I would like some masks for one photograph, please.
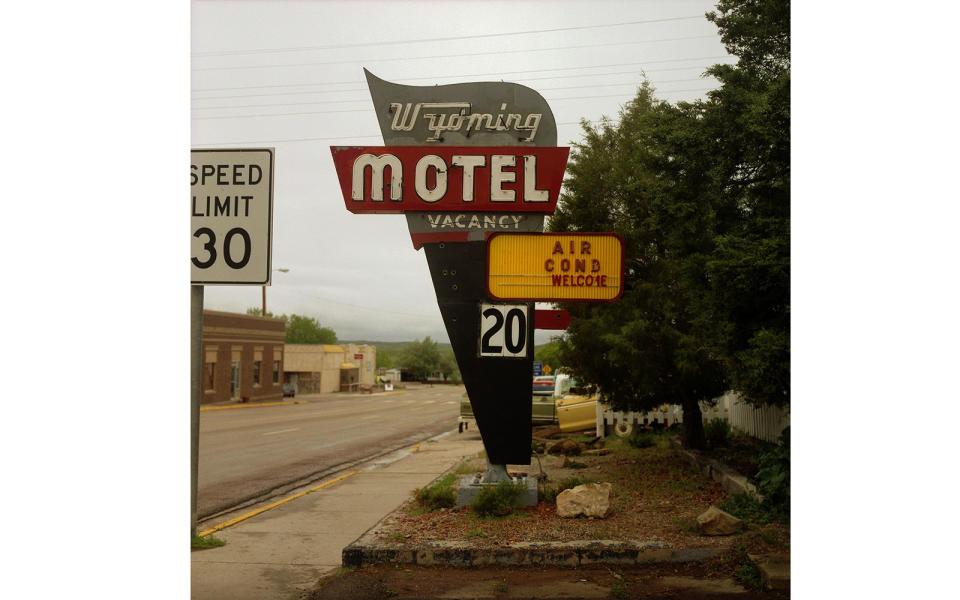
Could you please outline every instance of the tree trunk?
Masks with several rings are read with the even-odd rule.
[[[682,401],[683,415],[682,440],[684,448],[698,450],[704,450],[706,446],[705,437],[702,420],[702,415],[698,401],[685,396]]]

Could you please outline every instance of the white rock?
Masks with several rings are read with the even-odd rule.
[[[588,517],[604,518],[611,513],[610,494],[612,485],[608,483],[589,483],[580,485],[562,492],[556,498],[558,516],[570,518],[582,515]]]
[[[706,535],[728,535],[736,533],[740,530],[742,524],[741,520],[715,507],[711,506],[708,510],[701,514],[697,518],[698,526],[701,534]]]

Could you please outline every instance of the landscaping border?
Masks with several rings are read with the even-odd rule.
[[[685,449],[678,437],[673,437],[670,441],[674,448],[678,450],[685,460],[696,468],[703,474],[711,478],[718,483],[730,494],[737,494],[744,493],[755,498],[760,502],[764,498],[756,491],[756,486],[749,482],[747,478],[728,466],[714,459],[703,456],[697,451]]]

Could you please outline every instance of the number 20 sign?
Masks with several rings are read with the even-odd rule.
[[[528,311],[526,305],[481,304],[480,345],[479,356],[484,357],[526,357],[529,340],[527,335]]]

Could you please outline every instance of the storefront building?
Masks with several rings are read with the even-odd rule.
[[[285,373],[285,382],[295,385],[297,394],[329,393],[339,391],[358,391],[372,386],[375,380],[376,348],[370,345],[342,344],[337,345],[309,344],[287,344],[285,348],[286,360],[284,365]]]
[[[282,399],[282,385],[284,378],[284,351],[285,325],[283,319],[267,318],[254,315],[204,310],[202,339],[203,345],[203,403],[222,402],[233,400],[246,401],[269,401]]]

